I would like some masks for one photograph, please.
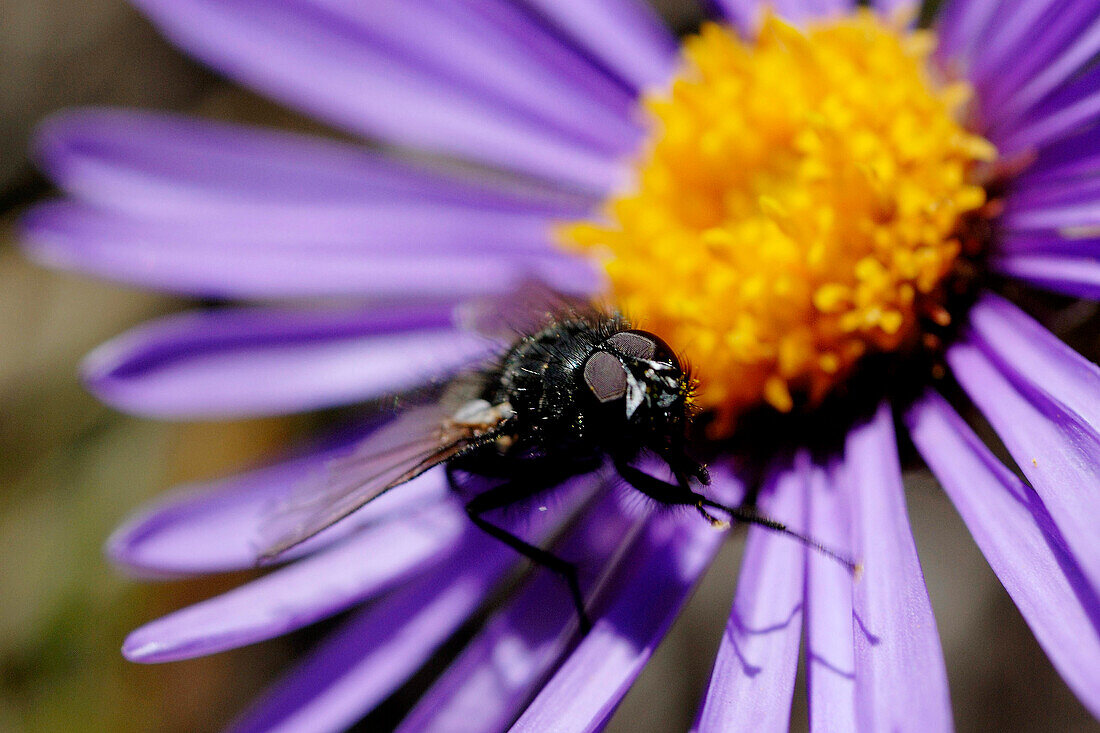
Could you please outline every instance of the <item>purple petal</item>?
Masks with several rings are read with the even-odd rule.
[[[283,102],[352,131],[377,137],[397,144],[445,154],[452,154],[601,192],[617,184],[623,171],[612,155],[557,130],[520,109],[457,82],[452,69],[435,69],[410,49],[394,49],[343,13],[304,2],[281,2],[186,0],[180,1],[142,0],[138,3],[171,40],[222,72]],[[446,37],[424,36],[423,44],[446,43]],[[462,66],[464,57],[456,57],[453,64]]]
[[[558,576],[544,569],[478,634],[423,697],[397,730],[406,733],[415,731],[504,730],[516,718],[535,689],[577,637],[576,611]],[[618,567],[610,564],[625,538],[634,536],[646,517],[622,511],[621,497],[607,491],[596,506],[555,546],[555,554],[576,563],[581,589],[587,593]]]
[[[325,448],[313,451],[302,457],[214,482],[179,487],[115,531],[107,545],[107,553],[113,561],[137,572],[163,574],[195,574],[255,568],[259,560],[259,542],[262,526],[276,506],[324,474],[328,462],[352,449],[362,437],[362,431],[352,431]],[[326,546],[361,526],[420,507],[430,506],[449,494],[442,472],[429,472],[403,487],[380,498],[348,520],[332,527],[289,554],[295,557]]]
[[[762,19],[765,9],[769,9],[787,22],[797,25],[803,25],[812,20],[839,14],[852,7],[852,3],[844,0],[711,0],[718,12],[739,29],[744,36],[751,37],[755,35]]]
[[[1100,534],[1096,530],[1100,509],[1100,435],[1079,415],[1044,390],[1041,382],[1031,382],[1024,374],[1008,372],[998,366],[978,345],[969,339],[953,345],[946,355],[956,377],[970,398],[980,409],[1040,497],[1094,589],[1100,588]]]
[[[983,102],[986,109],[995,110],[990,122],[996,130],[1012,130],[1019,119],[1033,110],[1040,111],[1036,106],[1087,64],[1100,48],[1100,8],[1088,0],[1057,3],[1043,14],[1029,31],[1016,39],[1016,45],[1006,50],[1002,63],[989,65],[990,76],[983,84]]]
[[[258,227],[272,217],[286,223],[303,220],[316,227],[329,220],[337,224],[323,234],[346,240],[339,232],[343,227],[368,226],[372,215],[402,212],[391,204],[402,203],[409,212],[420,202],[422,213],[439,207],[442,214],[467,206],[472,210],[500,209],[504,211],[578,216],[592,205],[588,199],[510,182],[507,187],[473,175],[430,168],[371,152],[358,145],[285,132],[189,118],[163,113],[84,108],[55,115],[37,129],[34,155],[41,167],[57,184],[76,197],[99,206],[135,216],[187,221],[236,217]]]
[[[405,682],[464,621],[485,601],[494,586],[519,557],[512,549],[470,525],[444,562],[374,604],[330,638],[251,706],[232,728],[237,731],[306,730],[316,733],[344,730]],[[542,543],[555,527],[569,518],[598,482],[584,480],[573,483],[573,490],[563,487],[565,502],[551,511],[515,516],[505,520],[507,526],[534,541]],[[573,609],[559,580],[553,590]]]
[[[630,572],[618,578],[606,611],[596,621],[594,627],[548,682],[512,728],[512,733],[556,731],[596,731],[603,726],[662,638],[699,577],[711,560],[723,536],[695,515],[667,513],[653,518],[625,556],[622,567]],[[730,502],[739,500],[740,485],[717,479],[713,486],[719,500]]]
[[[132,413],[163,418],[220,418],[288,413],[362,401],[426,383],[491,352],[492,346],[486,340],[450,327],[450,307],[401,310],[334,310],[230,309],[176,314],[141,326],[98,347],[84,362],[83,373],[90,390],[112,406]]]
[[[1036,149],[1073,134],[1095,122],[1100,113],[1100,68],[1094,67],[1078,76],[1075,80],[1036,103],[1023,119],[1007,124],[1004,130],[990,131],[989,137],[1003,155],[1007,156]]]
[[[480,251],[411,251],[412,241],[404,251],[371,251],[358,248],[325,249],[328,241],[272,241],[258,232],[203,224],[187,227],[125,219],[71,203],[54,203],[34,207],[23,220],[25,246],[30,256],[48,266],[80,271],[149,288],[214,298],[276,298],[322,296],[354,296],[408,300],[420,298],[453,299],[509,291],[532,279],[541,279],[556,288],[573,293],[594,291],[600,282],[593,266],[571,255],[545,252],[497,252],[490,257]]]
[[[947,0],[939,14],[937,27],[939,41],[936,54],[949,66],[962,62],[965,72],[972,61],[972,57],[980,39],[990,25],[999,4],[1001,0]]]
[[[995,258],[991,267],[1002,274],[1020,279],[1036,286],[1073,296],[1091,299],[1100,299],[1100,262],[1091,257],[1079,257],[1035,254],[1037,255],[1011,255]]]
[[[998,257],[994,258],[994,266],[999,265],[1001,261],[1022,257],[1026,258],[1033,255],[1057,256],[1059,258],[1079,259],[1083,258],[1094,259],[1100,258],[1100,236],[1089,237],[1080,239],[1073,239],[1061,236],[1056,233],[1048,232],[1004,232],[997,243]]]
[[[712,731],[785,731],[789,729],[791,705],[801,637],[806,548],[795,540],[763,527],[753,526],[749,531],[742,568],[730,617],[722,638],[704,702],[693,729],[705,733]],[[788,467],[776,475],[760,499],[765,513],[799,530],[803,527],[806,485],[799,469]]]
[[[848,570],[835,561],[811,550],[807,555],[806,600],[806,674],[811,730],[856,730],[854,633],[853,628],[853,580]],[[850,554],[850,514],[838,465],[828,467],[812,466],[809,479],[809,535],[837,551]]]
[[[846,442],[844,471],[849,482],[852,517],[852,553],[865,566],[861,579],[854,584],[853,615],[855,649],[856,716],[859,730],[903,730],[919,719],[923,731],[951,731],[952,717],[944,662],[931,606],[908,522],[890,407],[883,403],[872,420],[850,431]]]
[[[1041,325],[1007,300],[992,294],[984,294],[970,310],[969,321],[974,342],[996,359],[1001,367],[1014,373],[1018,379],[1037,385],[1047,394],[1087,421],[1094,430],[1100,430],[1100,368],[1068,347]]]
[[[940,396],[930,392],[912,408],[906,418],[913,440],[951,498],[982,551],[1059,672],[1094,715],[1100,716],[1100,602],[1073,560],[1063,548],[1047,512],[1034,492],[1001,464]]]
[[[526,0],[530,5],[565,31],[580,47],[605,64],[622,79],[641,92],[649,87],[665,85],[670,79],[675,66],[678,48],[676,41],[646,3],[639,0]]]
[[[441,504],[411,516],[365,529],[346,541],[288,565],[226,593],[175,612],[140,627],[129,635],[123,646],[123,654],[132,661],[149,663],[186,659],[235,648],[285,634],[339,612],[360,601],[383,592],[418,570],[441,559],[441,553],[456,541],[469,524],[464,512],[455,504]]]
[[[1091,127],[1080,132],[1041,149],[1035,162],[1019,175],[1014,184],[1013,199],[1035,187],[1056,183],[1071,182],[1094,175],[1100,170],[1100,127]]]

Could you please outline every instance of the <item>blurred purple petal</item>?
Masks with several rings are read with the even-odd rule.
[[[1021,117],[1032,112],[1042,114],[1039,103],[1087,65],[1100,48],[1100,8],[1091,0],[1068,0],[1048,8],[1029,32],[1018,39],[1017,46],[1009,50],[1001,64],[991,65],[989,77],[982,83],[987,90],[983,100],[985,108],[996,111],[988,122],[998,131],[1012,131]]]
[[[129,635],[123,646],[123,654],[132,661],[149,663],[186,659],[235,648],[284,634],[339,612],[360,601],[387,590],[410,575],[440,560],[446,549],[452,546],[469,524],[464,512],[455,503],[444,503],[362,531],[339,544],[275,570],[262,577],[213,598],[182,609],[140,627]]]
[[[856,729],[854,636],[853,629],[853,578],[845,567],[818,552],[808,551],[807,557],[806,600],[806,682],[809,701],[809,718],[811,730],[830,730],[843,731]],[[826,468],[816,465],[811,468],[809,486],[809,535],[840,552],[850,554],[850,513],[839,466],[834,463]]]
[[[852,7],[852,3],[847,0],[711,0],[717,11],[738,28],[745,37],[753,37],[767,7],[784,20],[798,25],[802,25],[814,19],[838,14]]]
[[[471,642],[425,694],[398,728],[401,733],[431,730],[456,732],[506,730],[553,666],[576,638],[577,621],[575,608],[557,575],[542,569]],[[586,594],[618,566],[608,566],[618,550],[639,530],[646,517],[625,513],[620,506],[622,498],[607,490],[604,495],[569,534],[556,544],[554,553],[576,564],[580,586]]]
[[[518,553],[469,524],[443,563],[390,594],[354,618],[262,696],[233,726],[235,731],[306,730],[316,733],[346,729],[406,681],[484,601],[505,572],[519,560]],[[564,500],[551,511],[511,515],[504,520],[507,526],[536,542],[544,542],[555,527],[570,519],[578,506],[600,480],[582,479],[558,490]],[[566,591],[557,577],[552,592],[573,610]],[[590,513],[585,521],[598,523],[601,517]]]
[[[969,70],[973,56],[981,38],[994,19],[1000,0],[946,0],[938,16],[937,28],[938,36],[937,55],[950,68],[961,63],[963,76]]]
[[[714,731],[785,731],[789,729],[790,711],[802,632],[806,548],[799,542],[763,527],[752,526],[749,530],[745,553],[729,620],[722,636],[707,692],[693,729],[702,733]],[[777,472],[761,494],[760,504],[763,512],[801,531],[804,526],[806,486],[802,470],[788,465]]]
[[[1100,435],[1079,415],[1022,375],[1005,373],[971,339],[957,343],[948,350],[947,359],[958,381],[989,422],[1040,497],[1094,589],[1100,589],[1100,532],[1096,532],[1096,518],[1100,516]]]
[[[261,529],[275,508],[294,494],[325,475],[327,464],[336,457],[347,453],[362,437],[364,431],[350,431],[338,439],[301,457],[217,481],[179,487],[115,530],[107,544],[107,553],[114,562],[137,572],[163,574],[196,574],[255,568],[259,559]],[[434,504],[449,494],[443,474],[437,471],[427,473],[362,509],[352,518],[333,527],[288,553],[289,557],[299,556],[328,545],[359,527],[414,508]]]
[[[508,548],[474,529],[464,541],[456,546],[450,560],[412,580],[356,616],[328,638],[260,698],[230,727],[235,731],[344,731],[399,686],[475,611],[516,556]]]
[[[217,298],[279,298],[321,296],[351,296],[412,300],[418,298],[447,299],[506,292],[531,279],[542,279],[556,288],[573,293],[593,291],[600,280],[591,264],[565,253],[499,252],[488,258],[483,252],[409,250],[374,252],[360,248],[324,249],[325,241],[280,243],[248,229],[223,231],[203,225],[185,227],[125,219],[67,202],[41,205],[29,211],[23,222],[26,250],[31,257],[48,266],[75,270],[153,289]]]
[[[1066,345],[1044,327],[1007,300],[987,292],[972,308],[969,317],[973,341],[997,360],[1001,367],[1015,373],[1019,379],[1040,386],[1042,390],[1086,420],[1094,430],[1100,430],[1100,369]]]
[[[644,0],[525,0],[535,9],[560,27],[583,49],[602,62],[637,91],[644,91],[651,87],[664,86],[670,79],[676,63],[678,49],[675,39]]]
[[[1016,123],[1009,124],[1004,132],[991,133],[990,138],[997,146],[1002,155],[1009,156],[1041,147],[1068,136],[1094,123],[1100,115],[1100,67],[1094,66],[1076,77],[1070,82],[1035,104],[1029,113]]]
[[[724,536],[693,513],[665,513],[649,521],[642,536],[631,546],[623,560],[624,575],[617,578],[609,593],[607,610],[598,616],[593,628],[547,683],[511,729],[512,733],[538,732],[596,731],[602,728],[651,655],[712,558]],[[717,501],[736,502],[741,498],[742,486],[717,476],[711,488]]]
[[[623,171],[613,155],[554,129],[550,124],[532,118],[528,112],[455,82],[453,74],[425,63],[411,50],[398,50],[348,21],[347,13],[305,2],[258,2],[254,0],[139,0],[138,5],[158,24],[168,38],[223,73],[282,102],[357,133],[432,152],[451,154],[567,183],[591,191],[602,192],[618,183]],[[446,43],[446,37],[424,36],[423,43]],[[456,57],[455,65],[466,63],[463,57]]]
[[[527,36],[538,34],[540,25],[532,18],[521,33],[515,33],[519,14],[512,15],[512,33],[506,33],[471,2],[407,2],[403,0],[372,0],[369,4],[352,0],[306,0],[303,10],[308,15],[314,12],[329,15],[332,22],[364,38],[365,42],[386,50],[389,56],[445,79],[449,86],[467,91],[470,96],[494,103],[506,111],[517,111],[581,143],[615,155],[629,153],[640,140],[641,127],[629,118],[634,110],[613,96],[609,107],[601,95],[592,94],[587,87],[536,56],[541,47],[527,44]],[[592,77],[602,73],[592,65],[584,69]],[[583,68],[573,67],[574,74]]]
[[[1017,255],[1013,254],[995,258],[991,264],[992,268],[1002,274],[1020,279],[1035,286],[1077,297],[1092,299],[1100,299],[1100,262],[1091,257],[1078,257],[1040,254],[1030,255]]]
[[[849,483],[852,518],[852,552],[864,569],[861,579],[854,584],[853,611],[855,650],[856,713],[859,731],[904,730],[918,720],[922,731],[951,731],[952,719],[945,667],[937,629],[909,525],[890,409],[883,403],[870,421],[853,429],[847,437],[843,469]]]
[[[573,216],[583,213],[593,204],[586,198],[510,181],[508,187],[472,172],[459,173],[412,163],[366,150],[363,146],[312,136],[197,119],[157,112],[82,108],[55,115],[38,127],[34,156],[51,178],[75,198],[127,214],[185,221],[197,217],[205,221],[227,217],[250,219],[258,225],[272,217],[288,223],[300,218],[315,226],[341,215],[346,226],[381,212],[396,213],[401,210],[380,205],[421,203],[420,211],[429,211],[432,203],[443,212],[460,207]],[[336,227],[325,235],[339,234]]]
[[[1059,672],[1094,715],[1100,716],[1100,600],[1089,586],[1072,557],[1065,551],[1049,516],[1035,492],[1004,467],[940,396],[930,392],[910,409],[907,420],[913,440],[957,508],[982,551]]]
[[[994,264],[1020,257],[1026,258],[1036,255],[1065,259],[1100,258],[1100,236],[1092,236],[1084,238],[1068,238],[1047,230],[1046,232],[1004,232],[997,243],[998,257],[994,259]]]
[[[84,361],[83,374],[90,389],[108,404],[132,413],[163,418],[221,418],[294,412],[357,402],[427,383],[492,352],[488,340],[451,328],[450,308],[444,307],[383,310],[335,310],[231,309],[177,314],[147,323],[100,346]]]
[[[1100,171],[1100,127],[1091,127],[1080,132],[1041,149],[1034,163],[1021,173],[1016,180],[1009,201],[1017,199],[1020,194],[1041,186],[1063,183],[1074,183],[1082,179],[1086,180]]]

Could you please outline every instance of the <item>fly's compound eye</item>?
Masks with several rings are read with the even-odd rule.
[[[595,351],[586,362],[583,371],[584,381],[599,402],[604,403],[613,401],[621,398],[626,394],[628,378],[625,368],[616,356],[606,351]]]
[[[643,360],[663,362],[680,369],[681,365],[670,347],[661,339],[655,335],[646,331],[630,330],[616,333],[607,339],[606,343],[625,356]]]

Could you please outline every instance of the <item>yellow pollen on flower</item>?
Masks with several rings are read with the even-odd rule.
[[[921,340],[917,324],[923,313],[935,312],[937,293],[961,251],[956,233],[960,217],[983,206],[986,192],[968,179],[975,164],[996,158],[994,147],[959,124],[971,91],[963,84],[938,84],[928,69],[936,38],[926,31],[902,31],[868,11],[799,30],[770,15],[755,39],[747,42],[725,27],[710,25],[685,43],[682,70],[669,89],[643,101],[652,121],[652,133],[630,190],[607,201],[603,220],[574,223],[560,228],[563,242],[602,259],[609,277],[612,300],[636,323],[661,335],[695,363],[702,385],[699,406],[715,411],[727,427],[744,411],[766,403],[781,411],[818,403],[866,354],[910,347]]]

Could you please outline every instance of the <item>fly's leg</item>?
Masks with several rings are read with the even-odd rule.
[[[490,511],[508,506],[535,493],[554,486],[558,481],[548,481],[544,478],[536,481],[510,481],[476,496],[466,504],[466,512],[478,528],[512,548],[536,564],[557,573],[567,584],[576,609],[582,634],[587,634],[592,626],[585,610],[575,565],[564,560],[549,552],[530,543],[485,519],[483,515]]]
[[[759,525],[780,533],[788,535],[844,565],[854,574],[859,574],[859,565],[836,551],[816,541],[789,528],[784,524],[759,513],[754,507],[746,505],[727,506],[714,501],[690,489],[684,476],[676,471],[677,484],[661,480],[621,461],[616,461],[615,466],[621,477],[630,485],[644,494],[664,504],[692,506],[715,526],[728,526],[729,522],[723,522],[712,515],[707,509],[716,509],[728,515],[730,519]]]

